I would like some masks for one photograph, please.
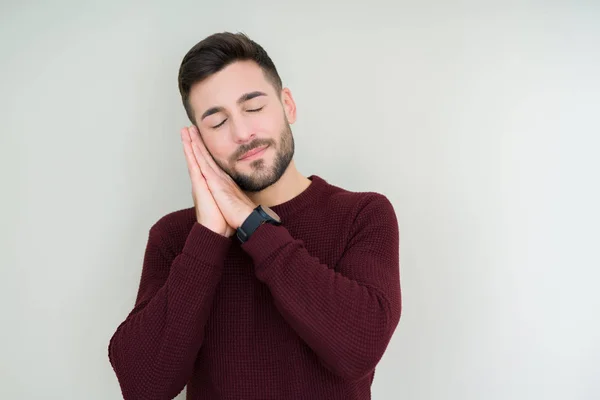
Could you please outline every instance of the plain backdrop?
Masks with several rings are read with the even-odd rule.
[[[298,104],[298,120],[293,129],[298,167],[304,175],[318,174],[331,183],[354,191],[379,191],[393,202],[399,219],[403,312],[400,324],[374,376],[374,400],[526,400],[600,399],[600,212],[600,116],[600,4],[592,1],[536,2],[369,1],[358,4],[339,1],[272,1],[20,2],[4,0],[0,7],[0,158],[1,162],[0,399],[119,399],[120,388],[108,360],[107,347],[112,334],[134,305],[148,229],[164,213],[191,206],[190,184],[179,135],[180,128],[188,124],[177,88],[177,72],[183,55],[202,38],[219,31],[244,32],[267,49]]]

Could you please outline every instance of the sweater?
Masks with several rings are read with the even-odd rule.
[[[310,185],[296,197],[270,208],[282,218],[282,225],[262,224],[243,245],[235,236],[228,238],[214,232],[197,222],[194,207],[167,213],[150,226],[135,305],[113,334],[108,345],[108,357],[117,378],[124,399],[173,399],[187,386],[187,400],[246,399],[369,400],[375,370],[399,322],[401,311],[398,225],[393,206],[384,195],[374,192],[352,192],[333,185],[317,175],[310,175]]]

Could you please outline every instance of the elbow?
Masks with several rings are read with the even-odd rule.
[[[151,359],[137,357],[131,352],[125,352],[120,348],[120,344],[117,338],[113,337],[109,342],[108,351],[108,355],[109,361],[114,371],[124,400],[132,400],[143,399],[154,400],[171,399],[177,396],[185,387],[186,381],[179,379],[169,379],[175,377],[168,374],[161,374],[152,367],[154,364]]]
[[[378,343],[374,343],[370,346],[361,349],[355,348],[351,350],[343,360],[342,360],[331,368],[332,372],[345,381],[360,381],[371,375],[380,361],[387,347],[387,340],[382,340]]]
[[[339,361],[329,368],[333,373],[345,380],[350,381],[358,381],[364,379],[372,374],[386,351],[400,319],[400,305],[392,312],[388,313],[384,323],[378,326],[372,325],[363,337],[378,338],[375,340],[354,341],[356,345],[347,347],[343,353],[338,358]]]
[[[361,364],[347,365],[342,367],[338,367],[334,372],[338,377],[347,382],[355,382],[360,381],[364,379],[372,374],[379,360],[373,362],[369,362],[363,359]]]
[[[108,358],[117,379],[123,399],[127,400],[139,398],[157,398],[151,396],[144,388],[140,381],[143,373],[143,371],[138,371],[136,375],[131,372],[135,370],[130,362],[127,362],[127,358],[123,356],[121,345],[116,337],[114,335],[109,342],[108,351]]]

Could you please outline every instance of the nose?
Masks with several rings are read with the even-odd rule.
[[[256,135],[249,121],[245,120],[241,117],[240,117],[232,121],[232,132],[233,140],[238,144],[243,144],[252,141]]]

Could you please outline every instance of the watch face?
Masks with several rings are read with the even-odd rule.
[[[278,222],[281,222],[281,218],[272,210],[268,207],[263,205],[261,205],[261,207],[265,213]]]

